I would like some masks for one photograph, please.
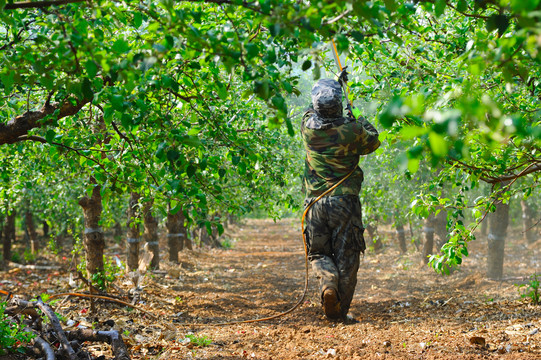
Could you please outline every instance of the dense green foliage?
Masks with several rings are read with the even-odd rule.
[[[5,355],[11,353],[25,353],[25,345],[33,339],[34,335],[31,333],[23,330],[24,326],[22,323],[17,323],[5,314],[6,302],[0,302],[0,355]]]
[[[384,207],[373,202],[371,210],[408,215],[410,201],[416,197],[414,214],[425,217],[444,208],[450,209],[449,227],[453,234],[443,257],[434,262],[460,263],[475,224],[469,227],[463,221],[470,211],[478,220],[494,206],[489,193],[481,193],[475,201],[468,194],[479,189],[479,181],[497,185],[503,180],[512,182],[510,189],[528,198],[539,182],[541,133],[540,121],[541,75],[541,6],[539,0],[429,0],[399,2],[394,0],[313,2],[281,1],[204,0],[200,1],[131,1],[59,2],[55,7],[36,2],[27,8],[0,0],[0,92],[0,139],[2,158],[2,211],[23,201],[35,203],[41,211],[54,211],[54,206],[68,206],[71,210],[60,212],[74,218],[77,211],[73,198],[92,186],[87,179],[93,177],[101,187],[106,205],[136,190],[146,198],[157,197],[156,205],[165,211],[168,201],[175,211],[184,209],[189,218],[210,222],[215,211],[244,213],[263,205],[271,214],[286,206],[300,206],[298,182],[302,153],[295,133],[300,103],[294,97],[309,87],[301,70],[316,79],[332,68],[327,43],[332,38],[349,63],[351,98],[381,130],[386,147],[379,150],[376,171],[394,169],[386,181],[368,183],[371,196],[379,191],[383,197],[400,187],[403,196],[392,196]],[[415,178],[419,181],[403,187],[403,178]]]

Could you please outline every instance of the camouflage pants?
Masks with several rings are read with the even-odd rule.
[[[321,293],[328,288],[334,288],[338,293],[340,302],[342,317],[347,316],[355,289],[360,259],[360,252],[364,253],[365,245],[363,234],[362,212],[359,197],[355,195],[338,196],[324,197],[313,205],[307,215],[305,221],[306,226],[304,230],[308,248],[308,257],[319,283]],[[305,209],[315,198],[311,198],[305,200]]]

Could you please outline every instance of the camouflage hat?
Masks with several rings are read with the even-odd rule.
[[[320,79],[313,87],[311,92],[313,108],[320,116],[327,118],[336,118],[342,116],[342,90],[339,82],[331,79]]]

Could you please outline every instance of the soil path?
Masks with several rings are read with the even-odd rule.
[[[362,260],[358,277],[359,282],[350,313],[359,323],[347,325],[327,321],[322,315],[315,279],[311,276],[308,294],[302,305],[292,313],[277,319],[260,323],[212,326],[217,323],[270,316],[289,309],[301,296],[304,283],[304,253],[297,219],[287,219],[276,222],[269,220],[250,220],[227,231],[226,236],[233,241],[233,248],[228,250],[200,249],[182,252],[181,267],[161,260],[164,271],[135,278],[126,277],[118,282],[120,287],[139,297],[138,305],[159,316],[157,321],[136,311],[110,304],[98,303],[99,313],[90,314],[87,300],[75,298],[66,299],[55,305],[65,324],[91,326],[97,329],[108,329],[114,320],[114,328],[123,333],[133,359],[484,359],[541,359],[541,306],[534,306],[520,297],[516,283],[526,283],[530,275],[541,272],[541,243],[528,246],[519,238],[521,234],[511,234],[506,250],[505,279],[501,281],[484,280],[486,238],[470,244],[471,255],[460,269],[449,276],[442,277],[422,265],[420,255],[412,245],[407,255],[399,255],[391,238],[381,254],[367,253]],[[44,292],[65,292],[68,288],[68,271],[54,272],[16,271],[6,274],[3,284],[9,290],[31,296]],[[89,349],[94,355],[112,356],[108,345],[92,344]],[[134,289],[133,282],[140,286]]]
[[[485,280],[482,276],[485,258],[482,254],[482,241],[472,244],[472,256],[460,270],[445,278],[422,265],[419,253],[413,250],[405,256],[400,256],[392,245],[381,254],[368,253],[362,261],[358,286],[351,310],[353,317],[359,320],[358,324],[347,325],[326,321],[321,313],[315,279],[311,277],[308,295],[302,306],[291,314],[269,322],[218,327],[208,326],[185,326],[185,333],[192,332],[195,337],[213,339],[210,346],[177,349],[178,353],[162,354],[163,358],[169,357],[212,359],[316,359],[325,358],[348,359],[477,359],[493,358],[516,359],[541,359],[541,306],[533,306],[522,300],[514,284],[522,281],[535,272],[540,273],[539,251],[516,244],[509,246],[506,259],[506,281],[497,282]],[[179,284],[185,304],[179,316],[173,320],[177,326],[188,322],[218,322],[269,316],[288,309],[302,293],[304,274],[304,256],[298,221],[284,220],[275,223],[269,220],[249,220],[231,235],[238,239],[233,249],[194,254]]]

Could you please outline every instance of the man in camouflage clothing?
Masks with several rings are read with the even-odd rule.
[[[342,90],[339,82],[331,79],[321,79],[314,86],[311,93],[313,109],[307,111],[302,119],[301,131],[306,151],[306,155],[303,187],[306,195],[305,208],[311,204],[322,194],[349,174],[348,178],[339,186],[313,204],[306,216],[305,234],[308,248],[308,257],[320,285],[323,310],[328,319],[346,319],[355,289],[361,253],[365,250],[361,207],[359,194],[363,180],[363,173],[358,165],[360,155],[366,155],[376,150],[380,144],[377,130],[363,118],[355,119],[351,114],[343,117],[342,102]]]

